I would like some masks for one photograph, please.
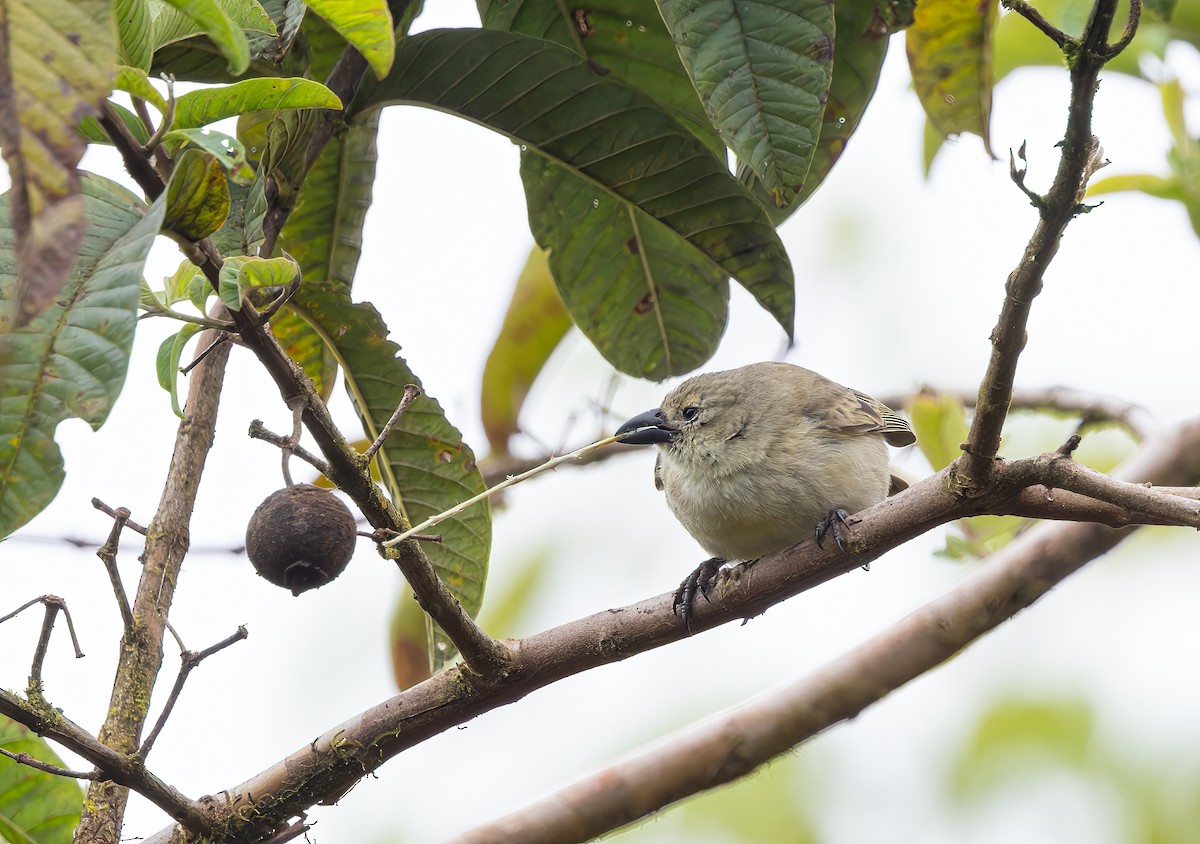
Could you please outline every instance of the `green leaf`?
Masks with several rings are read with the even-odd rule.
[[[115,90],[124,91],[132,96],[141,98],[155,107],[161,113],[165,113],[168,109],[167,102],[160,92],[151,84],[145,71],[137,67],[122,66],[118,70],[113,86]]]
[[[286,286],[295,279],[299,271],[297,264],[289,257],[264,258],[255,256],[232,256],[225,259],[219,274],[219,284],[218,295],[224,305],[231,310],[240,310],[244,294],[254,289]]]
[[[336,353],[344,373],[347,390],[363,422],[367,435],[373,438],[391,416],[402,397],[405,384],[421,384],[399,355],[399,347],[387,337],[387,329],[371,304],[353,304],[344,285],[334,282],[304,283],[288,304],[319,330]],[[475,455],[432,397],[422,396],[413,402],[381,449],[385,485],[394,504],[415,524],[483,491],[485,486],[475,462]],[[491,514],[485,501],[438,525],[443,541],[422,545],[435,569],[469,614],[475,615],[481,607],[491,541]],[[442,665],[452,655],[443,636],[436,637],[435,664]]]
[[[136,140],[140,143],[144,144],[149,140],[150,134],[140,118],[130,110],[119,104],[110,101],[109,106],[114,110]],[[77,130],[85,140],[92,143],[111,145],[111,140],[94,116],[88,115],[80,123]]]
[[[103,424],[123,385],[133,338],[143,265],[163,217],[166,202],[160,198],[145,214],[140,200],[120,186],[95,176],[87,176],[82,183],[85,210],[91,223],[70,276],[54,305],[21,329],[0,318],[0,498],[0,537],[5,536],[37,514],[52,500],[63,480],[62,457],[52,437],[59,422],[71,417],[83,418],[95,429]],[[13,296],[17,285],[12,258],[16,244],[7,200],[0,203],[0,300]]]
[[[506,134],[548,160],[592,184],[596,206],[602,197],[616,199],[656,219],[716,268],[738,279],[791,335],[794,307],[793,278],[785,251],[761,208],[699,141],[645,95],[617,81],[604,77],[573,52],[543,41],[514,34],[482,30],[434,30],[404,39],[389,78],[360,92],[359,109],[402,103],[426,105],[457,114]]]
[[[274,26],[260,5],[254,0],[242,0],[226,3],[209,0],[163,0],[177,11],[176,16],[164,11],[155,22],[156,47],[160,47],[197,34],[204,34],[216,45],[226,59],[229,72],[235,75],[241,74],[249,66],[251,51],[246,31],[256,26],[265,28],[274,36]],[[231,14],[230,6],[239,6],[243,11],[237,20]]]
[[[1016,775],[1027,776],[1034,764],[1055,764],[1080,770],[1088,768],[1095,741],[1095,715],[1083,700],[1008,700],[997,703],[980,719],[973,736],[963,745],[951,776],[953,791],[958,799],[977,799]]]
[[[163,135],[161,143],[172,155],[179,149],[187,145],[203,150],[216,158],[232,181],[248,184],[255,178],[255,172],[249,167],[245,148],[238,139],[220,132],[203,129],[171,130]]]
[[[179,157],[167,188],[167,209],[163,224],[164,231],[170,231],[189,241],[200,240],[219,229],[224,223],[230,208],[230,194],[223,165],[215,156],[200,150],[192,149],[185,152]]]
[[[432,675],[429,643],[428,616],[417,602],[406,583],[401,591],[391,617],[388,636],[394,682],[399,690],[407,689],[427,679]]]
[[[531,225],[538,242],[550,250],[553,274],[573,318],[607,359],[623,371],[656,379],[692,370],[711,355],[726,323],[728,298],[726,276],[699,257],[681,237],[643,237],[642,230],[660,225],[631,205],[605,199],[594,204],[595,192],[590,182],[573,172],[527,152],[521,158]],[[578,52],[624,81],[650,94],[724,162],[726,149],[710,125],[661,18],[654,6],[612,0],[573,10],[537,0],[508,3],[480,3],[486,26],[552,40]],[[696,303],[707,309],[699,324],[677,331],[669,330],[694,315]],[[657,295],[665,283],[684,298]],[[573,206],[565,214],[561,202]],[[624,314],[636,314],[630,323]]]
[[[280,235],[279,245],[296,259],[306,280],[336,281],[345,284],[348,289],[352,285],[361,251],[363,224],[371,203],[377,156],[378,111],[355,118],[343,134],[331,139],[307,175],[295,206]],[[273,332],[290,356],[302,367],[321,395],[328,396],[336,378],[337,364],[328,347],[309,324],[285,308],[272,321]]]
[[[860,2],[843,2],[835,5],[835,30],[837,34],[834,50],[833,71],[819,136],[807,176],[801,188],[789,203],[780,208],[751,169],[743,163],[739,169],[739,177],[760,199],[773,223],[778,226],[810,198],[830,173],[860,122],[875,92],[890,39],[887,29],[876,16],[874,6]]]
[[[478,0],[480,15],[485,27],[549,40],[573,50],[621,80],[651,96],[704,143],[723,162],[727,156],[726,147],[714,130],[678,55],[674,42],[655,5],[627,0],[600,0],[588,4],[586,8],[537,0]]]
[[[355,118],[341,136],[331,138],[305,179],[296,204],[280,235],[280,245],[298,261],[305,279],[339,281],[350,287],[353,281],[362,247],[362,235],[366,214],[371,204],[377,157],[378,111]]]
[[[961,401],[951,395],[922,392],[913,397],[907,409],[920,448],[935,471],[940,471],[961,455],[960,445],[966,441],[968,432],[965,410]]]
[[[742,162],[749,165],[779,207],[789,204],[805,183],[820,135],[834,61],[834,7],[828,0],[800,0],[787,4],[742,0],[658,0],[660,11],[677,44],[679,54],[717,131]]]
[[[571,321],[555,288],[546,252],[535,246],[519,276],[499,334],[489,355],[484,369],[481,392],[481,418],[492,452],[507,455],[509,439],[519,430],[518,419],[523,401],[537,376],[570,327]]]
[[[204,329],[199,325],[192,323],[185,323],[179,332],[168,337],[161,343],[156,356],[156,371],[159,384],[169,392],[173,413],[182,420],[187,418],[179,402],[177,386],[181,355],[191,338]]]
[[[0,74],[5,81],[5,95],[0,98],[0,136],[5,140],[0,151],[8,165],[11,182],[9,222],[15,230],[21,292],[8,303],[19,326],[54,305],[84,239],[87,221],[76,167],[87,145],[76,128],[85,116],[94,115],[109,93],[117,58],[115,35],[109,4],[101,0],[10,0],[0,7]]]
[[[190,301],[202,315],[206,312],[207,299],[213,291],[202,271],[187,259],[183,259],[173,275],[166,278],[163,291],[156,297],[161,304],[170,307],[182,301]]]
[[[121,62],[144,71],[150,68],[154,50],[154,32],[153,19],[149,0],[113,0],[113,13],[117,24],[118,46]]]
[[[272,79],[260,78],[247,80],[218,88],[211,88],[190,92],[178,97],[172,129],[182,129],[199,127],[230,117],[253,111],[313,108],[340,109],[342,105],[338,97],[322,84],[302,78]]]
[[[549,250],[549,260],[562,300],[574,321],[612,365],[625,373],[657,380],[690,371],[706,361],[714,352],[726,325],[729,292],[726,274],[709,262],[678,235],[633,205],[599,193],[582,179],[564,177],[563,168],[540,156],[524,153],[521,171],[528,200],[531,228],[539,245]]]
[[[989,155],[991,155],[989,126],[993,80],[992,75],[991,42],[997,15],[997,3],[972,0],[923,0],[916,6],[914,24],[906,31],[906,44],[914,88],[930,121],[943,137],[965,132],[980,136]]]
[[[227,256],[256,254],[263,241],[263,221],[266,211],[263,174],[260,169],[249,184],[230,184],[230,210],[224,226],[212,235],[212,239],[221,254]]]
[[[392,66],[395,50],[395,39],[393,22],[386,0],[306,0],[306,5],[326,22],[361,53],[378,78],[383,78]]]
[[[73,780],[38,770],[5,759],[0,764],[0,840],[20,844],[70,844],[81,814],[84,792]],[[0,716],[0,747],[13,754],[23,753],[42,762],[64,768],[64,761],[55,754],[46,741],[37,736],[30,730],[5,716]]]

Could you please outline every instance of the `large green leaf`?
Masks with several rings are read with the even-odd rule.
[[[993,82],[991,53],[992,35],[997,15],[997,3],[972,0],[923,0],[916,7],[913,25],[906,31],[906,45],[914,88],[931,123],[943,137],[966,132],[982,137],[986,151],[991,155],[989,125]]]
[[[550,250],[549,260],[561,297],[573,320],[613,366],[632,375],[658,380],[694,369],[713,355],[726,324],[729,289],[726,275],[671,230],[631,204],[598,192],[584,180],[567,177],[562,167],[544,157],[524,152],[521,171],[528,199],[531,228],[539,245]]]
[[[304,280],[341,282],[349,289],[352,284],[361,252],[363,224],[371,202],[377,155],[378,112],[356,117],[342,135],[331,138],[305,179],[295,207],[280,235],[279,245],[299,262]],[[272,328],[278,340],[292,358],[302,366],[320,394],[328,396],[336,376],[336,361],[325,344],[307,323],[290,310],[284,308],[272,321]]]
[[[794,309],[793,273],[780,241],[759,205],[695,137],[671,118],[649,97],[599,72],[576,54],[554,44],[515,34],[482,30],[433,30],[404,40],[390,76],[381,83],[364,87],[356,104],[359,109],[402,103],[419,104],[454,113],[507,134],[530,152],[570,171],[593,186],[593,208],[609,197],[628,205],[659,221],[713,267],[737,278],[791,334]]]
[[[151,64],[154,48],[154,28],[150,0],[114,0],[112,8],[117,25],[119,55],[123,63],[142,70],[148,70]]]
[[[0,840],[17,844],[70,844],[75,829],[79,822],[84,793],[74,780],[43,772],[3,757],[0,761]],[[24,753],[33,758],[48,764],[64,767],[64,763],[43,740],[26,727],[0,715],[0,747],[14,754]]]
[[[399,346],[388,339],[386,326],[371,304],[352,304],[345,285],[334,282],[304,283],[288,305],[320,332],[339,358],[348,391],[369,437],[374,437],[398,406],[406,384],[421,384],[399,355]],[[435,399],[424,395],[413,402],[381,449],[385,485],[393,502],[415,524],[483,491],[485,486],[472,452]],[[483,502],[438,525],[443,541],[422,546],[442,579],[471,616],[481,607],[491,541],[491,517],[489,505]],[[439,665],[450,654],[443,639],[434,660]]]
[[[727,294],[726,275],[697,257],[693,248],[678,235],[651,237],[642,233],[659,225],[632,204],[605,198],[597,203],[591,182],[572,171],[526,151],[521,161],[531,224],[538,242],[551,252],[550,264],[557,284],[571,314],[593,343],[619,370],[655,379],[690,371],[711,356],[725,326]],[[710,124],[658,12],[651,4],[614,0],[574,11],[545,0],[526,0],[512,3],[480,2],[480,11],[486,26],[548,39],[569,47],[624,81],[650,94],[724,161],[725,148]],[[689,295],[686,300],[659,293],[664,283]],[[697,325],[683,325],[694,313],[696,303],[706,310]],[[563,212],[563,202],[573,206],[573,211]]]
[[[834,61],[834,8],[829,0],[798,0],[789,4],[747,0],[658,0],[658,5],[712,123],[735,154],[753,170],[779,207],[789,204],[805,183],[819,138]]]
[[[251,43],[252,38],[257,48],[276,36],[275,26],[257,0],[161,0],[152,7],[158,13],[154,22],[155,47],[162,47],[199,35],[205,35],[226,59],[228,71],[235,76],[247,70],[252,55],[257,54]]]
[[[326,22],[361,53],[377,76],[383,79],[391,66],[395,50],[395,39],[392,20],[386,0],[306,0],[306,5]]]
[[[253,111],[315,108],[340,109],[342,105],[338,97],[322,84],[302,78],[277,79],[249,79],[219,88],[208,88],[187,93],[178,98],[172,128],[179,129],[198,127]]]
[[[540,371],[571,325],[571,321],[555,288],[546,252],[535,246],[519,276],[500,331],[486,362],[481,387],[481,418],[492,452],[496,454],[507,454],[509,440],[518,430],[518,418],[524,399]]]
[[[835,26],[836,36],[832,77],[819,137],[808,174],[799,192],[784,207],[776,206],[774,199],[747,164],[741,164],[738,177],[756,193],[774,224],[779,225],[807,201],[828,176],[860,122],[876,89],[889,41],[889,32],[873,3],[858,1],[837,3],[835,10]]]
[[[87,221],[76,167],[87,145],[76,128],[84,118],[95,113],[109,93],[117,62],[117,48],[109,3],[99,0],[11,0],[0,5],[0,78],[4,79],[5,94],[0,97],[0,135],[11,181],[9,220],[15,231],[21,290],[7,303],[19,326],[51,306],[66,280],[85,235]]]
[[[575,51],[617,78],[650,95],[696,135],[723,161],[726,155],[725,145],[717,135],[680,60],[673,40],[655,6],[642,0],[599,0],[584,7],[571,7],[549,0],[476,0],[485,27],[552,41]]]
[[[377,158],[378,112],[372,112],[355,118],[343,134],[331,139],[307,175],[295,206],[280,235],[280,246],[298,261],[305,279],[339,281],[348,286],[352,284],[361,252],[363,228],[367,212],[371,205]]]
[[[143,264],[162,220],[165,203],[161,198],[143,215],[141,200],[116,184],[92,175],[82,181],[84,203],[90,225],[70,276],[54,305],[21,329],[0,320],[0,538],[31,519],[52,500],[63,480],[63,459],[52,437],[59,422],[71,417],[81,418],[97,429],[104,422],[123,385],[133,339]],[[6,199],[0,203],[0,300],[14,295],[16,284],[14,260],[15,239]]]

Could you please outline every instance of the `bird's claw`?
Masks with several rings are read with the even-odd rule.
[[[695,599],[698,594],[708,601],[708,588],[725,562],[722,558],[714,557],[706,560],[684,579],[675,593],[672,606],[673,613],[679,615],[688,633],[691,634],[690,619]]]
[[[831,533],[839,551],[846,552],[845,542],[842,533],[842,528],[850,529],[849,518],[850,514],[842,508],[835,508],[817,523],[815,530],[815,537],[818,547],[823,549],[823,542],[827,534]]]

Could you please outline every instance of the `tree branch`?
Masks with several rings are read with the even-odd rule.
[[[512,643],[508,673],[490,681],[458,668],[446,671],[346,721],[252,779],[217,796],[211,805],[220,806],[234,833],[250,839],[331,795],[336,795],[398,753],[434,735],[563,678],[684,638],[688,634],[671,611],[672,591],[627,607],[602,612]],[[964,516],[1009,513],[1023,502],[1023,491],[1041,484],[1054,486],[1067,471],[1055,466],[1055,462],[1074,463],[1057,452],[1050,455],[1005,463],[998,467],[988,494],[972,497],[955,496],[948,483],[954,466],[857,515],[844,552],[821,549],[811,540],[731,570],[709,602],[698,604],[692,627],[697,631],[758,615],[774,604],[874,560],[887,551],[936,526]],[[1129,468],[1134,476],[1169,482],[1200,477],[1200,419],[1175,431],[1168,439],[1152,441]],[[1184,524],[1200,526],[1200,509],[1189,501]],[[1128,491],[1128,484],[1103,478],[1111,487],[1105,494],[1111,498]],[[146,840],[155,844],[176,840],[170,828]],[[1095,513],[1110,518],[1114,507],[1105,503]],[[1088,515],[1077,505],[1070,512],[1072,519]],[[1140,514],[1126,512],[1124,518],[1136,523]],[[1006,604],[1011,615],[1024,604]]]
[[[192,375],[186,407],[187,419],[180,424],[159,507],[148,528],[142,570],[132,609],[132,624],[125,631],[106,720],[99,733],[98,740],[124,760],[138,750],[153,688],[161,665],[163,637],[179,571],[190,544],[190,520],[206,458],[213,443],[217,413],[229,347],[223,343]],[[114,777],[110,780],[91,782],[74,840],[79,844],[107,844],[118,841],[128,795],[129,778]],[[179,819],[193,830],[204,830],[195,811]],[[111,769],[91,760],[111,775]],[[149,796],[137,782],[139,793]]]
[[[757,698],[729,713],[688,727],[658,742],[654,747],[522,809],[453,839],[453,844],[519,841],[525,844],[563,844],[590,840],[692,795],[737,779],[833,725],[853,718],[880,699],[949,659],[987,632],[1030,605],[1073,572],[1131,536],[1096,524],[1067,523],[1041,526],[1015,539],[948,593],[814,673]],[[1193,483],[1200,479],[1200,423],[1194,423],[1166,442],[1140,455],[1122,472],[1123,476],[1172,483]]]
[[[285,403],[303,401],[303,421],[329,463],[328,479],[349,495],[373,527],[401,533],[411,527],[402,513],[385,497],[370,476],[369,469],[336,426],[326,406],[301,368],[290,359],[275,340],[265,321],[252,307],[229,312],[244,345],[253,351],[276,384]],[[506,647],[488,636],[463,609],[451,591],[443,583],[417,541],[412,539],[382,553],[397,564],[419,603],[448,636],[472,670],[488,677],[504,674],[509,657]],[[331,89],[348,103],[356,89],[366,65],[352,48],[347,47],[330,75]],[[218,287],[223,257],[208,237],[183,250],[203,273],[215,291]],[[270,254],[291,208],[269,207],[264,220],[263,254]],[[125,133],[114,131],[110,137],[129,161],[144,159],[135,141]],[[315,132],[306,159],[311,166],[332,134],[332,124],[327,131]],[[143,168],[131,173],[148,195],[163,188],[156,173],[152,178]],[[361,63],[357,77],[349,71]],[[323,117],[320,126],[331,120],[343,118]]]
[[[1100,70],[1112,56],[1107,40],[1117,0],[1097,0],[1080,42],[1069,41],[1063,46],[1070,67],[1071,99],[1062,155],[1052,187],[1038,206],[1039,221],[1019,264],[1008,277],[1002,311],[991,336],[993,349],[979,393],[962,464],[954,480],[966,493],[984,488],[994,469],[1002,429],[1012,396],[1017,361],[1026,341],[1026,327],[1032,302],[1041,290],[1044,274],[1055,254],[1068,223],[1081,211],[1080,203],[1089,178],[1098,165],[1098,144],[1092,134],[1092,106]]]
[[[51,707],[24,701],[9,691],[0,690],[0,713],[69,749],[95,766],[106,782],[135,790],[152,802],[188,829],[211,833],[214,829],[210,815],[197,803],[189,799],[124,754],[103,744],[85,730]],[[95,780],[92,785],[99,785],[102,780]]]

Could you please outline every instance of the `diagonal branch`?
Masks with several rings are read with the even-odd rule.
[[[1043,524],[1013,541],[948,593],[814,673],[757,698],[727,714],[687,727],[650,748],[518,811],[452,839],[454,844],[519,841],[529,844],[565,844],[590,840],[694,794],[735,780],[833,725],[853,718],[886,695],[946,661],[983,635],[1039,599],[1064,578],[1131,536],[1096,524]],[[1171,444],[1141,454],[1121,473],[1126,477],[1170,483],[1196,483],[1200,478],[1200,426],[1179,432]]]
[[[1080,42],[1068,41],[1063,47],[1070,65],[1071,99],[1060,163],[1052,186],[1038,206],[1039,220],[1021,259],[1008,278],[1001,313],[991,336],[992,352],[979,393],[964,460],[954,480],[966,494],[984,488],[995,467],[995,460],[1011,398],[1018,358],[1026,342],[1026,328],[1032,302],[1042,288],[1045,271],[1056,254],[1067,225],[1081,210],[1080,204],[1087,182],[1099,163],[1098,144],[1092,133],[1092,107],[1100,70],[1113,54],[1107,40],[1118,0],[1097,0]]]
[[[331,795],[336,795],[398,753],[437,734],[563,678],[682,639],[688,634],[671,611],[673,593],[666,593],[631,606],[601,612],[512,643],[512,660],[505,676],[489,680],[459,669],[448,670],[350,719],[243,784],[221,793],[218,800],[232,833],[250,838]],[[733,570],[709,603],[697,606],[692,629],[701,630],[759,615],[774,604],[874,560],[887,551],[940,524],[969,515],[1007,514],[1031,504],[1023,494],[1040,486],[1054,486],[1068,471],[1054,465],[1059,461],[1072,466],[1070,458],[1058,453],[1001,464],[988,494],[972,497],[955,496],[948,483],[952,467],[859,514],[847,541],[847,553],[821,549],[811,540]],[[1130,468],[1131,476],[1170,483],[1200,478],[1200,418],[1148,446]],[[1200,527],[1200,510],[1193,499],[1180,497],[1168,505],[1187,504],[1180,523]],[[1109,499],[1126,490],[1129,485],[1101,477]],[[1082,496],[1073,496],[1070,518],[1087,518]],[[1106,521],[1113,517],[1114,505],[1105,503],[1094,511]],[[148,844],[166,844],[173,831],[165,830],[147,840]],[[1124,512],[1124,523],[1137,523],[1139,514]],[[1171,498],[1170,492],[1153,489],[1150,494]],[[1010,615],[1022,605],[1011,604]]]

